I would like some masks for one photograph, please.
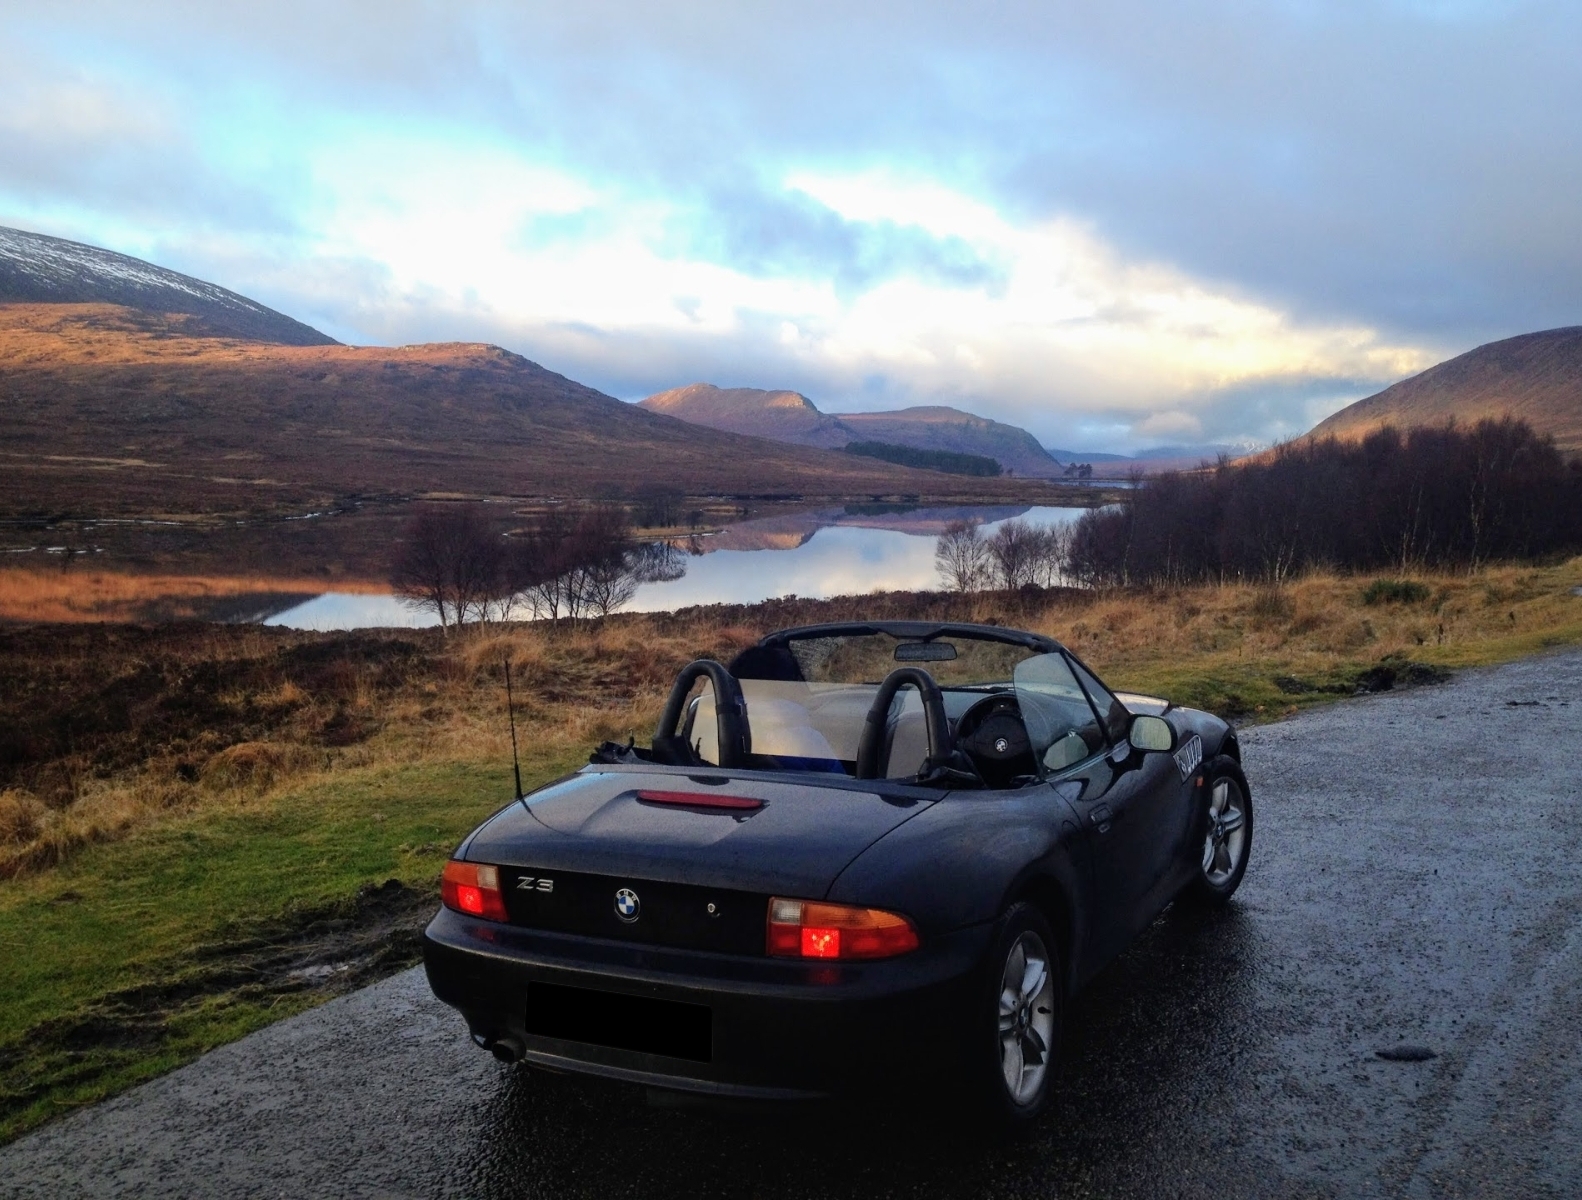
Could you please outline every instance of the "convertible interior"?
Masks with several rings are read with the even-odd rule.
[[[617,761],[631,757],[674,765],[803,772],[835,772],[854,777],[1000,789],[1023,786],[1102,752],[1127,716],[1124,706],[1060,647],[1034,636],[952,625],[918,634],[873,626],[786,631],[746,650],[726,666],[705,659],[691,664],[679,674],[649,751],[607,745],[596,758]]]

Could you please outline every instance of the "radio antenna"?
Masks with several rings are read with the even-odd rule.
[[[504,662],[504,668],[512,750],[515,791],[515,799],[520,800],[523,794],[514,717],[514,700],[512,691],[510,662],[508,658]]]

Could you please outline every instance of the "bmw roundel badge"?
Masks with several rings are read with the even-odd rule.
[[[641,906],[640,900],[636,893],[628,888],[621,888],[615,895],[615,911],[620,920],[627,923],[635,922],[639,918]]]

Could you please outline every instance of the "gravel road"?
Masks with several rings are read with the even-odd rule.
[[[1084,995],[1073,1014],[1059,1101],[1031,1137],[1009,1145],[985,1145],[933,1120],[835,1111],[726,1113],[648,1106],[639,1090],[505,1070],[469,1044],[461,1020],[430,998],[420,971],[408,972],[218,1050],[186,1068],[0,1149],[0,1196],[706,1196],[1580,1196],[1582,1185],[1582,653],[1569,652],[1466,675],[1447,685],[1345,702],[1243,735],[1259,819],[1251,869],[1235,904],[1209,918],[1168,913]],[[1427,1061],[1383,1061],[1375,1052],[1405,1044],[1434,1051]]]

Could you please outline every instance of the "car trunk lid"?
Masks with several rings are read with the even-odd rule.
[[[882,781],[857,781],[838,776],[807,782],[695,772],[691,774],[618,770],[588,770],[536,792],[497,815],[470,842],[466,856],[474,861],[685,882],[815,898],[822,896],[837,874],[853,857],[937,799],[938,794]],[[642,792],[761,802],[761,808],[707,808],[676,801],[644,802]]]

